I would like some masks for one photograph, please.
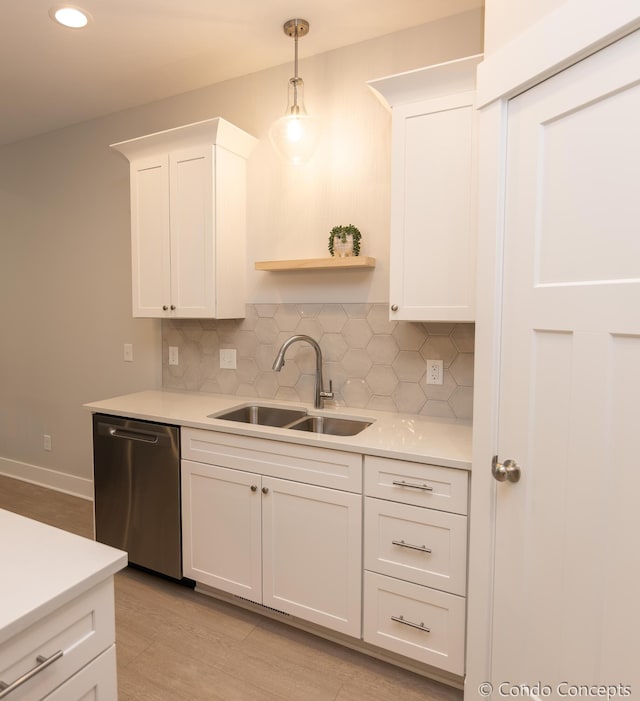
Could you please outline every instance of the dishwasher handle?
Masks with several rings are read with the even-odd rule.
[[[148,443],[157,443],[159,439],[159,435],[154,433],[132,429],[127,429],[117,428],[113,426],[109,428],[109,433],[112,437],[117,438]]]
[[[99,422],[98,427],[98,433],[105,436],[115,438],[133,441],[143,442],[149,444],[158,444],[163,436],[162,433],[151,430],[146,430],[128,427],[119,426],[105,422]]]

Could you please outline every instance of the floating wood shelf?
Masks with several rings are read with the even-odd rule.
[[[289,260],[259,261],[255,263],[255,269],[265,271],[285,271],[308,270],[352,269],[371,269],[375,267],[376,260],[372,257],[364,256],[353,256],[341,258],[317,258],[311,259]]]

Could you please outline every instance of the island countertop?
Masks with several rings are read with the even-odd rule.
[[[199,428],[301,444],[313,445],[365,454],[423,462],[467,470],[471,470],[472,431],[470,421],[331,406],[327,404],[325,409],[319,410],[303,403],[274,400],[263,400],[238,396],[166,390],[149,390],[85,404],[86,408],[95,413],[102,413],[195,428]],[[357,435],[348,437],[309,433],[300,431],[221,420],[212,416],[236,407],[252,404],[305,409],[309,415],[327,415],[362,419],[373,423]]]
[[[0,645],[42,618],[114,574],[127,565],[127,553],[94,541],[13,513],[0,508],[0,561],[2,565],[2,575],[0,579]]]

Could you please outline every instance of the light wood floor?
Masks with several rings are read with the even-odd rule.
[[[186,587],[128,567],[115,577],[116,629],[119,701],[282,701],[462,701],[462,692],[434,682],[259,615],[197,593]],[[88,537],[92,537],[92,506],[90,502],[8,478],[0,476],[0,507]]]

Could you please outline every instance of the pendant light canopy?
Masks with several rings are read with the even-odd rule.
[[[319,132],[317,120],[307,114],[304,102],[304,82],[298,75],[298,39],[309,33],[309,23],[302,19],[291,19],[283,25],[284,33],[293,38],[295,43],[294,66],[294,77],[289,80],[288,93],[288,102],[285,114],[272,125],[269,132],[270,140],[280,155],[289,162],[295,165],[303,164],[310,159],[314,152],[318,142]]]

